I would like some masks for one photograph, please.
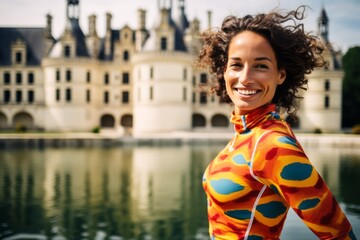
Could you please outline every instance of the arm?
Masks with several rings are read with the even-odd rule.
[[[279,193],[282,197],[312,231],[321,239],[357,239],[352,232],[351,225],[342,211],[339,206],[333,195],[324,181],[308,159],[300,145],[294,138],[283,133],[275,132],[268,132],[259,142],[254,156],[253,165],[253,172],[262,182]]]

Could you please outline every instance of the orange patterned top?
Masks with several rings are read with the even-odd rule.
[[[283,121],[275,110],[275,105],[271,104],[262,107],[247,115],[239,116],[232,115],[231,121],[235,127],[236,133],[234,137],[209,165],[204,173],[203,186],[208,198],[208,208],[209,230],[211,239],[233,240],[240,239],[256,240],[261,239],[280,239],[281,232],[290,206],[309,228],[321,239],[356,239],[352,231],[352,227],[326,184],[308,159],[287,123]]]

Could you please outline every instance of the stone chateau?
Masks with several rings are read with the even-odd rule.
[[[79,23],[80,7],[79,0],[67,0],[65,26],[62,35],[56,40],[52,34],[52,15],[46,15],[46,24],[44,28],[26,28],[0,27],[0,131],[18,129],[64,132],[69,131],[88,132],[95,128],[119,130],[126,134],[139,134],[180,131],[214,131],[232,129],[229,120],[231,106],[220,103],[216,96],[209,95],[197,86],[209,82],[209,74],[194,70],[194,61],[201,47],[201,43],[198,37],[200,33],[200,22],[196,18],[190,21],[186,13],[185,0],[176,1],[177,16],[173,16],[173,0],[158,2],[158,19],[151,20],[151,28],[147,28],[146,10],[140,8],[137,13],[137,29],[132,29],[127,25],[115,30],[112,25],[112,14],[106,14],[106,36],[99,36],[96,27],[96,15],[88,16],[88,32],[84,33]],[[341,132],[341,101],[343,72],[340,65],[341,53],[333,50],[328,37],[329,20],[323,8],[318,19],[318,31],[328,48],[324,55],[329,62],[329,67],[312,72],[309,81],[309,90],[305,93],[298,115],[298,120],[294,127],[300,131],[311,132],[318,128],[325,132]],[[207,27],[211,27],[211,11],[208,15]]]

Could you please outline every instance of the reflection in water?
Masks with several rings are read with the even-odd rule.
[[[207,228],[206,201],[201,184],[202,173],[209,162],[217,153],[222,146],[194,146],[182,145],[184,146],[154,147],[138,147],[88,148],[76,149],[72,148],[35,150],[9,150],[0,152],[0,239],[19,239],[24,234],[39,239],[53,238],[66,239],[154,239],[158,240],[181,239],[208,239]],[[359,236],[360,216],[360,195],[354,191],[354,187],[360,185],[360,151],[344,149],[306,149],[307,154],[341,203],[345,211],[355,228],[355,234]],[[291,212],[283,232],[284,239],[298,235],[300,239],[311,239],[312,235],[295,215]]]

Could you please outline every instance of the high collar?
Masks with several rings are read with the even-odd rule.
[[[239,133],[245,132],[259,124],[262,121],[267,118],[276,116],[278,119],[279,117],[278,113],[275,112],[276,106],[275,104],[269,104],[260,107],[245,115],[236,115],[233,111],[231,117],[230,122],[234,124],[234,126],[235,130]]]

